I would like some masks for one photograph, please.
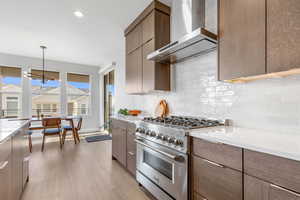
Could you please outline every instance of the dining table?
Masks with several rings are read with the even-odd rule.
[[[74,116],[63,116],[59,117],[60,116],[54,118],[59,118],[63,121],[65,121],[69,122],[71,127],[72,127],[72,130],[76,137],[77,142],[80,142],[80,140],[78,132],[75,127],[74,122],[74,120],[80,119],[80,117]],[[42,124],[35,125],[31,124],[32,125],[28,128],[33,131],[36,130],[42,130],[45,128],[42,125]],[[42,122],[42,119],[44,118],[30,118],[28,119],[32,122]],[[51,118],[50,116],[49,118]]]

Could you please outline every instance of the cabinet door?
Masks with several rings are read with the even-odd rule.
[[[11,159],[10,155],[8,158],[2,161],[0,161],[0,196],[1,200],[11,200],[11,180],[11,162],[10,157]]]
[[[119,161],[125,168],[126,166],[126,127],[121,127],[113,123],[112,134],[112,151],[113,157]]]
[[[250,176],[245,175],[245,181],[244,185],[245,189],[244,192],[245,196],[244,200],[300,200],[300,194],[294,192],[276,185],[268,183]]]
[[[294,68],[299,68],[300,64],[300,5],[299,0],[267,0],[267,73],[275,72],[284,71]]]
[[[265,61],[266,57],[265,48],[265,14],[265,9],[266,5],[264,0],[219,0],[219,80],[230,80],[232,79],[250,76],[264,74],[266,73],[266,68]]]
[[[18,131],[18,132],[12,139],[12,198],[13,200],[17,200],[20,198],[23,188],[23,161],[22,142],[22,135],[20,131]]]
[[[142,38],[143,44],[149,41],[154,38],[155,32],[155,12],[154,10],[143,20],[142,25]]]
[[[154,61],[151,61],[147,59],[147,55],[154,51],[155,51],[155,40],[151,40],[144,44],[143,47],[143,92],[148,92],[156,90],[169,91],[171,86],[170,85],[170,65],[168,64],[155,63]]]
[[[113,119],[111,128],[112,136],[112,157],[116,159],[117,158],[118,150],[118,128],[115,123]]]
[[[134,140],[135,140],[135,125],[133,124],[129,124],[127,131],[127,168],[130,173],[135,176],[136,172],[136,144]]]
[[[154,51],[155,49],[155,47],[154,40],[152,40],[143,45],[143,91],[146,92],[153,91],[155,88],[155,62],[147,59],[147,55]]]
[[[141,25],[137,25],[133,30],[126,35],[126,52],[127,54],[130,53],[142,45],[142,27]]]
[[[142,77],[143,73],[142,68],[143,68],[142,63],[142,48],[140,47],[132,52],[126,56],[126,92],[129,93],[133,94],[136,93],[141,93],[142,91]]]
[[[242,185],[243,185],[242,177],[242,173],[212,162],[207,160],[205,160],[195,156],[192,156],[192,177],[193,191],[199,194],[205,198],[209,200],[243,200],[242,190],[243,191]]]

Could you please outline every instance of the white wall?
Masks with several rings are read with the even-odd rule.
[[[125,82],[125,57],[119,61],[117,72],[117,108],[126,107],[130,109],[141,109],[153,115],[156,104],[161,99],[166,99],[169,104],[172,114],[194,116],[201,116],[222,119],[227,118],[232,119],[237,126],[287,132],[299,132],[300,128],[300,76],[293,76],[285,78],[265,80],[244,84],[230,84],[217,81],[217,51],[172,66],[174,91],[167,93],[158,93],[140,96],[136,95],[130,96],[125,94],[124,90]],[[217,12],[207,12],[209,25],[213,31],[215,25]],[[208,0],[210,5],[208,9],[215,10],[216,0]],[[174,34],[175,30],[173,24],[172,33]]]
[[[60,72],[61,81],[64,82],[66,77],[67,72],[86,74],[90,75],[91,81],[91,102],[90,111],[89,115],[84,117],[83,122],[83,129],[90,130],[98,130],[100,123],[100,117],[99,112],[100,108],[99,106],[100,102],[99,95],[99,73],[98,75],[99,68],[94,66],[82,65],[78,64],[46,60],[46,70],[52,71],[56,71]],[[0,53],[0,65],[5,66],[17,67],[21,67],[24,71],[28,71],[29,67],[37,69],[41,69],[42,60],[37,58],[33,58],[21,56],[12,55]],[[23,90],[22,104],[23,110],[23,117],[29,117],[31,110],[31,96],[27,94],[31,94],[30,83],[27,78],[23,78],[22,82]],[[61,106],[61,110],[63,114],[66,114],[66,106]],[[66,102],[66,95],[61,95],[62,102]],[[63,86],[62,91],[66,89]],[[66,94],[63,91],[62,94]],[[61,84],[62,86],[65,84]]]

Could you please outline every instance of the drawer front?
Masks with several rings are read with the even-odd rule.
[[[11,139],[12,138],[7,138],[9,139],[4,140],[6,141],[0,142],[0,162],[5,161],[6,161],[9,156],[10,156],[12,147],[11,144],[12,144]]]
[[[196,192],[205,198],[209,200],[242,200],[243,198],[242,192],[243,188],[242,173],[238,171],[228,168],[195,156],[192,156],[192,183],[193,191]]]
[[[267,154],[251,151],[249,150],[245,150],[244,155],[244,165],[245,173],[252,176],[257,177],[268,182],[281,186],[300,193],[300,162],[295,161],[275,156]]]
[[[242,151],[244,151],[240,148],[235,147],[219,143],[210,142],[205,140],[194,138],[192,140],[192,152],[193,154],[203,158],[217,163],[237,170],[242,171]]]
[[[245,196],[244,200],[300,200],[300,194],[294,192],[286,189],[279,186],[268,183],[253,177],[247,175],[246,174],[244,179],[245,181],[244,188],[245,186]]]

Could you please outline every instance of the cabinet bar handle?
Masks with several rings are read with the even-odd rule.
[[[298,197],[300,197],[300,194],[294,192],[279,186],[278,185],[270,184],[271,187],[284,191],[289,193]]]
[[[9,161],[5,161],[5,163],[4,161],[0,167],[0,170],[2,170],[7,166],[8,162]]]
[[[128,152],[129,155],[133,156],[136,155],[132,152]]]
[[[224,166],[211,161],[205,159],[201,159],[204,161],[210,164],[221,168],[226,168]]]

